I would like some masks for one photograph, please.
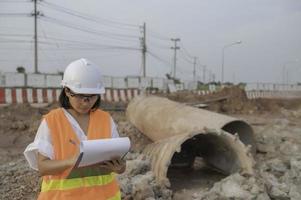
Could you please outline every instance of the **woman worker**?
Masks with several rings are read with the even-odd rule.
[[[126,167],[125,161],[119,158],[114,158],[110,161],[99,163],[90,168],[96,167],[103,173],[97,174],[88,172],[89,167],[83,169],[81,176],[73,178],[68,177],[69,174],[76,162],[79,154],[79,145],[81,141],[88,140],[119,137],[115,124],[110,115],[110,114],[99,109],[100,101],[100,94],[106,93],[101,80],[101,75],[96,65],[85,59],[80,59],[69,64],[65,70],[62,82],[63,89],[59,97],[60,108],[52,110],[44,116],[37,132],[34,142],[28,145],[24,152],[26,158],[32,168],[38,170],[43,177],[41,191],[38,197],[39,200],[48,200],[52,199],[61,200],[79,200],[83,199],[88,200],[92,200],[96,199],[103,200],[114,200],[121,199],[120,189],[115,178],[115,173],[119,174],[124,172]]]

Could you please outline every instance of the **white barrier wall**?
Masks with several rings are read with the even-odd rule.
[[[175,84],[176,89],[177,91],[184,90],[184,84],[182,83],[178,84]]]
[[[184,88],[188,90],[196,90],[197,88],[197,82],[195,81],[185,81],[184,84]]]
[[[300,91],[301,89],[301,85],[291,84],[284,84],[266,83],[247,83],[245,90],[248,91],[257,90],[257,91],[261,90],[268,91]]]
[[[26,87],[47,88],[60,88],[61,81],[64,76],[57,74],[26,74],[21,73],[9,72],[2,75],[0,73],[0,86],[5,87]],[[143,77],[119,77],[103,76],[103,81],[105,88],[114,88],[118,89],[133,88],[157,88],[160,90],[167,90],[167,82],[170,81],[163,78]]]
[[[27,74],[27,86],[32,87],[46,87],[45,79],[45,75],[43,74]]]
[[[273,90],[275,91],[269,90],[253,90],[251,91],[246,91],[247,97],[250,99],[264,98],[266,99],[271,98],[288,99],[297,98],[301,98],[301,90],[297,91],[291,90],[292,91],[286,90],[279,91]]]
[[[113,85],[112,88],[121,89],[127,88],[125,80],[123,77],[112,77],[112,81]]]
[[[147,88],[151,87],[151,78],[149,77],[141,77],[140,80],[140,87],[138,88]]]
[[[127,84],[128,88],[139,88],[140,84],[139,82],[139,78],[137,77],[128,77],[127,80]]]
[[[4,82],[6,87],[21,87],[25,85],[25,74],[21,73],[9,73],[9,72],[4,74],[5,78],[5,81]]]
[[[160,90],[166,90],[167,88],[167,82],[166,84],[165,79],[161,78],[152,78],[152,87],[154,88],[158,88]]]
[[[63,77],[60,75],[46,75],[46,81],[45,86],[49,87],[50,88],[57,88],[61,87],[61,82]]]
[[[60,84],[62,79],[62,75],[56,74],[27,74],[12,72],[0,73],[0,87],[22,87],[45,88],[61,88]],[[168,91],[168,84],[174,84],[172,80],[164,79],[166,78],[150,77],[119,77],[103,76],[103,81],[105,88],[120,89],[132,89],[155,88],[164,91]],[[247,91],[265,91],[265,95],[269,91],[301,91],[301,85],[291,84],[260,83],[247,83],[245,89]],[[184,84],[179,85],[175,86],[175,90],[181,90],[185,89],[190,90],[197,90],[197,83],[192,81],[185,81]],[[208,88],[203,88],[203,90],[216,91],[216,86],[210,84]]]
[[[5,76],[4,75],[0,73],[0,87],[6,86],[5,85]]]
[[[210,84],[209,87],[209,91],[216,91],[216,85],[212,84]]]
[[[113,84],[112,77],[108,76],[103,76],[103,83],[106,88],[112,88],[113,86]]]

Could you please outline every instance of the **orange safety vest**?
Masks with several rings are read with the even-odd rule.
[[[69,178],[68,176],[72,168],[71,168],[58,175],[54,175],[44,176],[41,189],[38,200],[92,200],[121,200],[121,195],[120,190],[114,173],[103,175],[89,173],[80,173],[81,177]],[[62,108],[57,108],[44,116],[50,130],[54,152],[54,160],[61,160],[69,158],[77,152],[79,147],[80,142],[65,114]],[[97,109],[96,111],[90,112],[90,117],[89,121],[88,134],[87,136],[88,140],[107,138],[111,138],[111,121],[110,116],[107,112]]]

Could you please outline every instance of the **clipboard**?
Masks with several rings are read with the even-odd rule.
[[[80,153],[76,162],[66,179],[83,177],[88,176],[92,176],[105,175],[110,173],[100,169],[96,164],[102,162],[110,160],[112,157],[119,156],[123,160],[129,151],[130,149],[130,141],[128,137],[124,137],[120,138],[115,138],[95,140],[90,140],[82,141],[80,145]]]

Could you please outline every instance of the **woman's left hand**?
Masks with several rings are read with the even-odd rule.
[[[125,171],[126,167],[126,161],[121,159],[120,157],[116,158],[113,158],[109,161],[105,161],[99,164],[98,166],[101,168],[103,168],[119,174],[123,173]]]

